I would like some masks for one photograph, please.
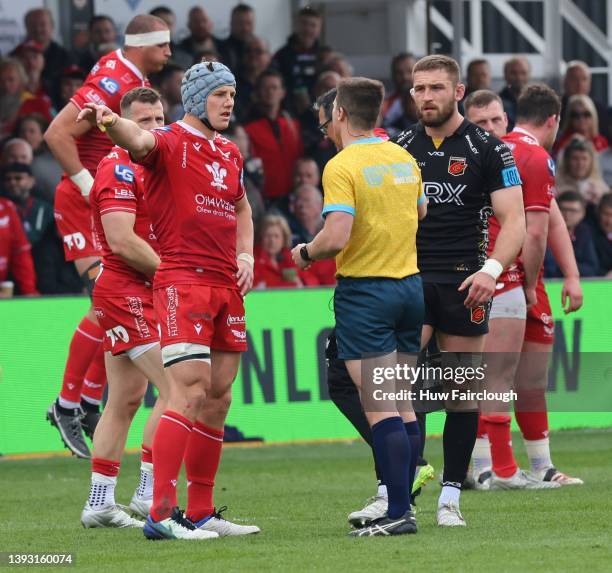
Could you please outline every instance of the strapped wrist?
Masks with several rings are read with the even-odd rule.
[[[245,252],[241,253],[237,256],[237,261],[241,261],[245,262],[251,266],[252,268],[254,265],[254,258],[251,254]]]
[[[497,280],[502,273],[505,268],[497,260],[490,258],[485,261],[485,263],[478,272],[482,272],[487,274],[495,280]]]

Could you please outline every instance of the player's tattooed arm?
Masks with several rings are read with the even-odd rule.
[[[253,246],[254,238],[254,230],[252,218],[252,210],[245,194],[236,204],[237,230],[237,240],[236,244],[237,262],[238,269],[237,276],[237,283],[242,295],[246,295],[252,288],[254,276]]]
[[[77,116],[76,121],[81,122],[85,121],[94,126],[106,132],[115,144],[127,150],[134,159],[141,159],[154,149],[156,143],[155,137],[150,131],[144,130],[138,126],[135,122],[121,117],[106,106],[91,103],[87,103]]]

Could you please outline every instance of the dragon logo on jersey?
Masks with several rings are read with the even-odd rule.
[[[465,157],[455,157],[451,156],[449,160],[448,173],[453,176],[460,176],[464,174],[467,167],[467,161]]]
[[[227,190],[227,185],[225,185],[224,180],[227,174],[227,170],[225,168],[221,168],[220,164],[217,162],[213,162],[212,165],[207,163],[206,168],[213,178],[212,186],[218,189],[222,189]]]

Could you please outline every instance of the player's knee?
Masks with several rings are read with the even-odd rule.
[[[206,409],[220,413],[227,413],[231,405],[232,396],[231,388],[226,391],[220,393],[210,392],[209,393],[206,400]]]

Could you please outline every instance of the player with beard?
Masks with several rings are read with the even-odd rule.
[[[504,269],[513,262],[523,244],[525,227],[520,178],[512,155],[502,142],[463,118],[458,110],[458,102],[464,98],[465,87],[461,82],[458,63],[447,56],[433,55],[420,59],[413,68],[413,94],[420,123],[396,136],[395,142],[410,152],[417,160],[422,172],[425,192],[429,202],[428,216],[420,224],[417,236],[418,263],[423,279],[426,311],[421,343],[424,348],[434,336],[446,362],[451,356],[447,353],[466,353],[461,360],[477,360],[484,347],[490,301],[498,278]],[[442,490],[438,501],[437,522],[439,526],[466,526],[459,508],[461,486],[466,477],[477,431],[478,417],[477,403],[460,399],[446,402],[446,416],[443,435],[444,469]],[[488,217],[494,213],[501,227],[494,250],[487,259]]]
[[[517,101],[517,122],[513,131],[507,134],[508,120],[498,95],[488,90],[476,91],[465,100],[466,118],[502,139],[512,148],[522,180],[526,215],[527,238],[520,257],[499,279],[491,310],[490,329],[485,346],[485,352],[503,352],[506,359],[498,376],[507,390],[513,385],[518,395],[515,415],[524,440],[531,467],[531,474],[519,469],[512,451],[509,415],[505,412],[481,416],[476,444],[473,455],[473,475],[476,489],[538,489],[563,485],[581,485],[583,481],[558,471],[552,463],[548,438],[548,427],[545,396],[548,356],[552,348],[553,334],[550,306],[542,280],[542,262],[547,241],[563,272],[562,303],[567,314],[582,307],[582,292],[579,281],[579,274],[569,234],[556,201],[551,197],[554,184],[554,164],[545,149],[550,149],[555,138],[560,110],[560,101],[554,91],[544,85],[534,85],[527,88]],[[523,291],[530,294],[527,306]]]
[[[160,247],[161,264],[154,277],[154,307],[161,329],[162,356],[169,387],[168,409],[162,414],[153,442],[154,486],[152,507],[144,528],[145,537],[152,539],[204,539],[220,536],[259,533],[259,527],[238,525],[225,520],[213,505],[213,487],[221,456],[224,423],[231,401],[231,388],[237,373],[241,354],[246,348],[246,329],[243,299],[253,283],[253,226],[250,208],[242,181],[242,157],[237,147],[217,132],[228,127],[234,103],[235,77],[227,67],[217,62],[201,62],[191,67],[183,78],[181,91],[185,113],[183,120],[149,132],[104,106],[89,104],[79,117],[104,128],[115,143],[129,151],[133,161],[147,167],[144,186],[146,203]],[[177,480],[184,459],[188,484],[187,520],[177,506]]]
[[[72,261],[90,293],[99,270],[101,253],[92,233],[92,216],[88,198],[99,162],[112,149],[112,141],[98,129],[92,129],[88,122],[75,122],[79,111],[89,102],[106,105],[114,111],[119,112],[121,97],[133,88],[150,86],[147,75],[161,70],[170,56],[170,33],[164,21],[154,16],[137,14],[127,25],[124,46],[102,57],[92,69],[83,85],[54,119],[45,134],[45,140],[53,154],[65,172],[56,190],[54,207],[58,230],[63,238],[66,261]],[[104,334],[91,307],[73,335],[68,354],[61,391],[57,399],[48,409],[47,418],[58,430],[65,445],[78,457],[89,458],[90,453],[83,435],[83,430],[91,439],[100,415],[99,405],[106,380],[102,342]]]

